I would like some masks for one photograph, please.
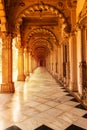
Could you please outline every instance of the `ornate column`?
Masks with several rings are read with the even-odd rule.
[[[66,78],[67,82],[66,80],[66,85],[68,88],[69,84],[70,74],[70,68],[69,55],[69,44],[68,42],[67,49],[67,56],[66,69]]]
[[[31,71],[33,72],[35,68],[35,64],[34,57],[35,56],[31,55]]]
[[[32,72],[32,66],[31,61],[32,63],[31,58],[31,53],[29,51],[29,74],[33,73]]]
[[[81,71],[82,65],[82,40],[81,29],[82,28],[78,27],[77,32],[77,70],[78,84],[78,91],[80,96],[82,96],[82,78],[81,73],[82,75]]]
[[[3,34],[2,32],[2,82],[0,90],[1,93],[13,93],[14,91],[14,83],[12,81],[12,39],[11,34],[7,34],[5,31]]]
[[[24,68],[24,49],[25,48],[21,47],[19,48],[18,49],[18,75],[17,80],[20,81],[25,81]]]
[[[84,35],[85,31],[85,28],[82,26],[78,28],[77,33],[77,42],[79,47],[78,50],[78,67],[77,65],[78,69],[78,91],[84,105],[87,107],[87,82],[86,77],[87,79],[86,75],[87,77],[87,72],[86,69],[87,71],[86,67],[87,69],[86,60],[86,56],[85,52],[86,54],[85,46],[86,48],[85,43],[87,41],[84,41],[85,37],[85,33]]]
[[[52,53],[52,64],[51,62],[52,66],[52,70],[51,71],[53,75],[54,67],[54,63],[53,59],[54,55],[53,56],[54,52],[53,50]]]
[[[60,55],[61,48],[62,47],[58,46],[58,80],[62,79],[61,78],[60,65],[61,67],[61,59],[60,61],[61,57],[61,53]]]
[[[60,69],[61,73],[60,71],[61,75],[61,83],[63,84],[64,79],[63,76],[63,44],[61,44],[61,46],[60,50],[61,48],[60,53],[60,58],[61,56],[60,60],[61,66],[60,64]]]
[[[52,68],[53,70],[52,65],[52,50],[50,53],[50,73],[52,73]]]
[[[53,54],[53,76],[55,76],[56,72],[56,49],[54,47]]]
[[[24,64],[25,76],[29,76],[29,55],[28,48],[25,48],[24,51]]]
[[[62,50],[62,46],[61,44],[58,48],[58,79],[61,83],[62,81],[62,52],[61,48]]]
[[[70,76],[69,89],[72,91],[77,91],[77,50],[76,41],[76,37],[74,33],[71,33],[69,39],[69,56],[70,60],[69,58],[70,62]]]
[[[56,50],[55,55],[55,78],[58,79],[58,46],[56,46],[56,48],[55,52]]]
[[[49,58],[50,64],[50,72],[51,74],[52,63],[51,65],[52,61],[52,55],[50,50],[50,55],[49,53],[50,57],[50,60]]]

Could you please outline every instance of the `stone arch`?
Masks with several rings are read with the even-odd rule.
[[[35,44],[39,43],[37,44],[41,46],[42,45],[42,46],[45,45],[51,50],[53,50],[53,46],[51,42],[46,39],[42,38],[37,38],[39,39],[34,40],[29,47],[30,48],[34,48],[32,47],[36,45]],[[41,44],[41,43],[42,43],[43,44]]]
[[[63,23],[64,25],[65,23],[65,28],[69,26],[69,24],[67,20],[67,19],[64,14],[61,10],[54,6],[49,4],[45,4],[41,3],[42,4],[34,4],[28,7],[19,14],[21,15],[16,18],[17,19],[16,24],[16,29],[20,29],[19,28],[22,23],[22,19],[23,17],[27,17],[27,15],[37,12],[42,13],[40,12],[48,11],[52,14],[54,14],[58,16],[58,17],[62,19]]]
[[[50,42],[51,45],[51,48],[53,48],[53,45],[52,45],[54,43],[55,45],[58,45],[58,39],[56,38],[55,34],[50,30],[45,28],[37,28],[37,29],[35,29],[28,33],[27,36],[28,36],[28,40],[27,43],[29,43],[32,38],[32,36],[34,36],[35,34],[38,34],[38,33],[45,34],[45,35],[48,35],[48,37],[47,38],[43,38],[45,40],[45,39]],[[48,37],[51,39],[48,39]],[[51,42],[51,41],[53,41]],[[52,42],[54,42],[52,43]],[[40,39],[40,38],[39,38]]]

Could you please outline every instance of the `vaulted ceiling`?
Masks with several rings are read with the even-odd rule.
[[[21,45],[25,47],[28,47],[29,49],[35,57],[41,57],[45,58],[54,48],[54,47],[58,45],[62,38],[62,33],[63,31],[67,33],[69,33],[71,28],[71,9],[73,4],[76,4],[76,0],[36,0],[4,0],[6,12],[6,14],[8,25],[8,30],[14,34],[15,36],[19,34],[20,32],[21,38]]]

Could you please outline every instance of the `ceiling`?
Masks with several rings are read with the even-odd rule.
[[[64,32],[69,33],[71,30],[71,9],[73,4],[76,4],[76,0],[36,0],[4,0],[6,12],[6,15],[8,23],[8,30],[16,36],[20,33],[21,37],[21,46],[29,48],[29,50],[34,57],[37,58],[41,58],[45,59],[48,54],[52,51],[53,51],[54,47],[59,45],[60,40],[61,42],[62,36],[62,31],[64,30]],[[63,30],[62,29],[63,26]]]

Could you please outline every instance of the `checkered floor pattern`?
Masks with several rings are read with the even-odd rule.
[[[39,68],[35,70],[35,71],[28,79],[26,82],[15,82],[15,90],[16,90],[14,94],[1,94],[0,97],[1,104],[0,105],[0,130],[87,130],[87,110],[71,95],[61,86],[56,82],[54,78],[44,69],[46,68]]]

